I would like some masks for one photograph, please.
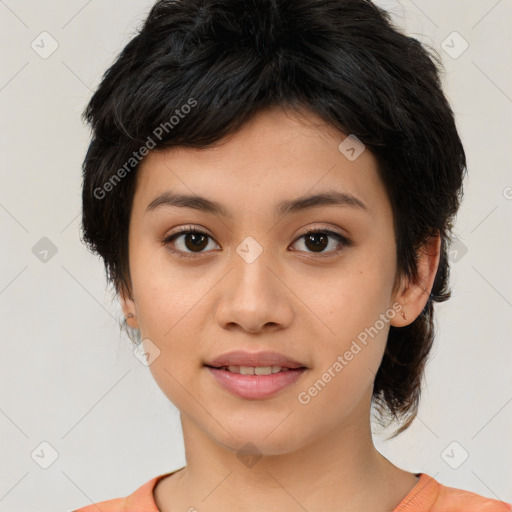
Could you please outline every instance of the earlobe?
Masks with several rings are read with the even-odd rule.
[[[439,232],[437,235],[429,238],[419,250],[417,262],[417,279],[405,279],[395,296],[395,300],[400,311],[400,316],[396,315],[391,321],[391,325],[395,327],[403,327],[413,322],[421,313],[427,303],[435,278],[439,264],[441,247],[441,238]]]
[[[119,297],[123,313],[124,316],[129,327],[136,329],[139,328],[137,319],[135,303],[133,297],[128,293],[124,290],[119,291]]]

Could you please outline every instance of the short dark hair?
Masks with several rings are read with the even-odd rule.
[[[92,139],[83,163],[83,198],[82,237],[85,244],[104,259],[107,280],[115,285],[116,292],[131,290],[128,262],[128,230],[139,161],[148,150],[174,146],[205,148],[236,132],[257,112],[276,105],[307,115],[314,113],[331,126],[359,138],[374,155],[393,210],[396,239],[397,277],[417,278],[417,254],[425,242],[439,234],[441,238],[441,257],[433,288],[423,312],[409,325],[401,328],[391,326],[383,359],[374,381],[372,403],[377,406],[379,423],[387,426],[395,420],[403,422],[392,438],[406,429],[417,415],[424,369],[434,338],[433,303],[449,299],[447,246],[462,196],[462,184],[467,161],[452,112],[441,86],[442,61],[434,49],[398,31],[387,12],[366,0],[160,0],[153,6],[145,22],[104,75],[82,116],[92,126]]]

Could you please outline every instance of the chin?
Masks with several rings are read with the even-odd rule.
[[[216,435],[212,433],[211,437],[215,442],[236,453],[239,458],[246,455],[255,457],[268,456],[275,456],[287,454],[299,449],[305,442],[305,440],[297,438],[291,435],[290,426],[284,429],[283,425],[277,427],[284,417],[281,417],[279,421],[275,422],[272,427],[267,426],[262,427],[261,423],[248,421],[232,426],[227,423],[222,423],[226,429],[232,436],[228,434],[221,428],[216,429]],[[293,427],[293,431],[297,434],[297,429]]]

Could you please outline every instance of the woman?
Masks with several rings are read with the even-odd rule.
[[[128,328],[138,333],[142,358],[165,395],[180,410],[187,463],[182,469],[154,477],[126,498],[113,499],[77,510],[176,512],[182,510],[425,512],[429,511],[512,510],[512,505],[442,485],[426,473],[411,473],[397,467],[375,450],[371,432],[371,406],[375,406],[380,424],[399,423],[395,435],[405,430],[416,416],[424,367],[433,341],[433,304],[449,298],[447,247],[461,198],[466,159],[450,107],[442,91],[436,61],[418,41],[395,30],[385,12],[366,0],[157,1],[139,34],[127,45],[106,74],[84,113],[94,132],[84,164],[83,223],[84,241],[104,259],[107,275],[119,294]]]

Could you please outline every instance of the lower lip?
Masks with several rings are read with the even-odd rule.
[[[263,399],[271,397],[285,388],[295,383],[301,376],[304,372],[306,368],[296,369],[291,369],[285,372],[280,372],[268,375],[245,375],[231,372],[216,368],[206,367],[215,378],[223,387],[236,396],[247,399]]]

